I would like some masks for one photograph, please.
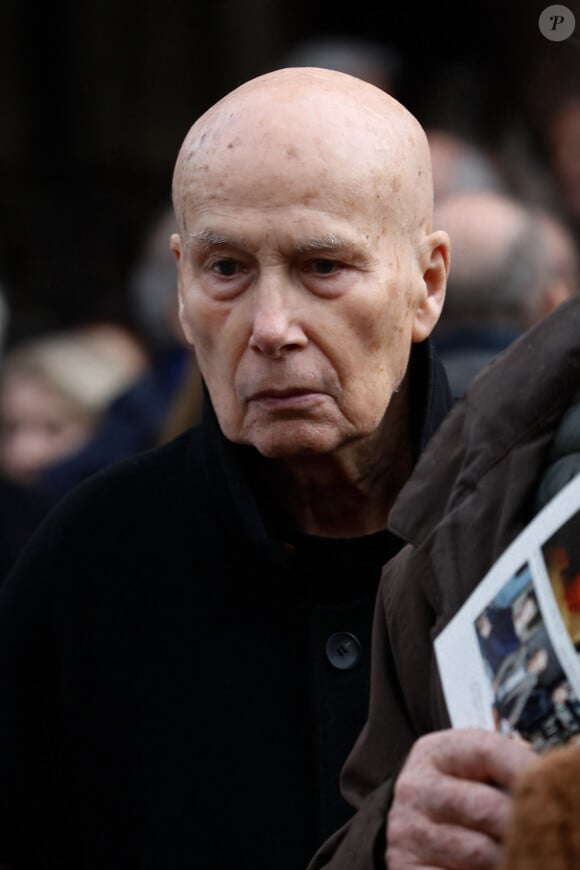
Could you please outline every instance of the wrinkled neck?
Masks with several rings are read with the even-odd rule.
[[[379,427],[369,435],[348,443],[332,453],[321,456],[293,458],[276,464],[276,492],[282,492],[287,512],[298,529],[307,534],[331,537],[356,537],[371,534],[385,528],[390,510],[400,490],[410,475],[412,466],[407,378],[398,392],[394,394]]]

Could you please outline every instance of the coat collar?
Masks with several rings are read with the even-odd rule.
[[[563,413],[574,400],[580,381],[580,296],[565,303],[515,342],[480,373],[464,397],[459,400],[422,455],[409,481],[402,490],[389,517],[389,529],[413,547],[413,582],[419,582],[438,617],[436,631],[449,619],[509,544],[532,517],[535,492],[552,435]]]
[[[580,296],[554,310],[552,314],[518,339],[492,362],[476,379],[466,396],[459,400],[423,454],[391,513],[389,527],[406,540],[416,544],[434,529],[444,516],[476,487],[481,479],[520,440],[533,432],[550,426],[572,400],[580,382]]]

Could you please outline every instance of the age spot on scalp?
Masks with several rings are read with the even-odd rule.
[[[394,176],[391,180],[390,185],[393,193],[398,193],[403,185],[399,176]]]

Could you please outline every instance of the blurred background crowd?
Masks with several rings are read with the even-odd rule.
[[[425,126],[432,149],[435,193],[435,224],[452,235],[452,266],[445,312],[434,337],[458,398],[479,369],[517,336],[580,288],[580,0],[566,3],[577,19],[577,29],[566,41],[547,40],[537,23],[546,2],[464,3],[441,0],[436,4],[359,2],[355,5],[297,0],[183,0],[82,4],[66,2],[29,7],[11,0],[0,7],[0,91],[2,107],[0,229],[0,577],[46,509],[84,477],[132,453],[166,441],[200,418],[201,388],[193,356],[183,341],[176,313],[175,268],[167,241],[173,229],[170,194],[172,168],[182,139],[196,116],[245,79],[281,66],[324,66],[361,76],[401,100]]]

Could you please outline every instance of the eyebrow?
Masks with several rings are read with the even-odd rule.
[[[203,229],[199,231],[188,233],[187,240],[188,245],[194,242],[201,242],[204,246],[208,248],[230,244],[229,240],[225,237],[209,229]]]
[[[331,233],[318,237],[313,237],[297,243],[295,249],[299,254],[309,256],[320,254],[331,254],[346,250],[351,250],[355,244],[350,240]],[[207,249],[226,246],[234,248],[245,246],[238,240],[229,238],[213,230],[206,228],[188,234],[187,239],[188,245],[197,242]]]
[[[323,253],[330,253],[342,250],[348,247],[352,247],[352,243],[333,234],[329,234],[324,236],[312,238],[298,244],[297,249],[299,253],[307,255],[313,255]]]

